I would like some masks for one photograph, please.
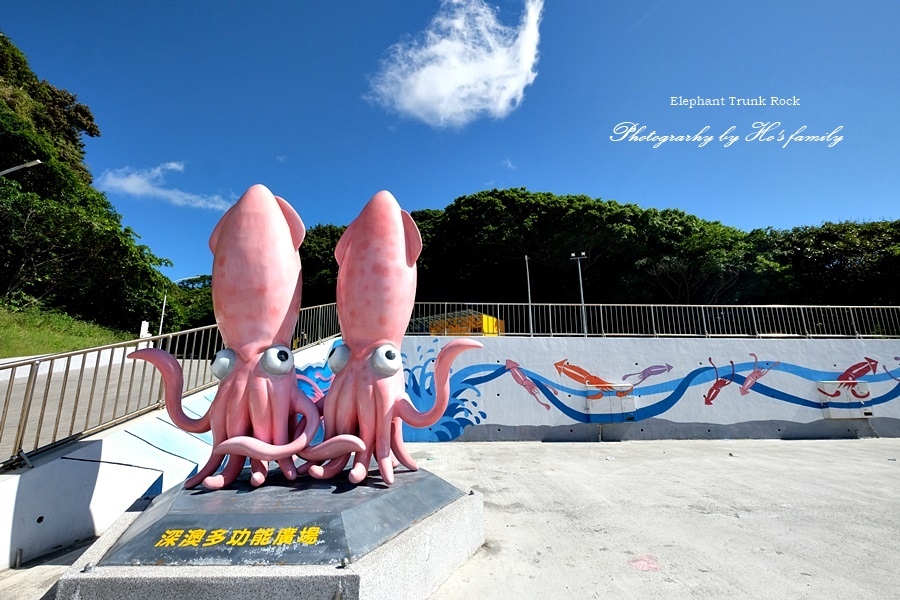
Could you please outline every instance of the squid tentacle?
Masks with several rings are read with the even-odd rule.
[[[346,455],[336,458],[324,465],[312,465],[309,470],[309,475],[317,479],[329,479],[334,477],[344,469],[351,456],[350,454],[346,454]]]
[[[304,394],[298,389],[292,393],[292,402],[295,413],[303,415],[303,419],[297,424],[297,430],[303,429],[293,442],[282,445],[271,444],[250,436],[237,436],[224,440],[215,447],[216,453],[238,453],[262,460],[276,460],[289,459],[295,455],[309,461],[321,462],[338,458],[365,449],[365,444],[356,435],[344,434],[332,436],[316,446],[310,447],[309,442],[313,439],[320,424],[319,408]],[[309,470],[305,468],[299,475]]]
[[[215,453],[220,454],[227,454],[242,453],[254,459],[276,461],[297,455],[306,460],[317,461],[322,461],[334,459],[351,452],[361,451],[365,449],[364,443],[357,436],[350,434],[342,434],[326,440],[315,446],[310,446],[301,440],[280,446],[267,443],[251,436],[236,436],[228,439],[215,446]]]
[[[378,416],[384,409],[379,400],[378,386],[380,382],[373,384],[357,376],[356,381],[357,385],[350,388],[352,393],[345,406],[355,409],[344,415],[343,421],[338,421],[338,427],[344,431],[356,429],[365,446],[364,451],[356,453],[348,479],[353,483],[359,483],[367,477],[378,433],[377,428],[377,422]]]
[[[314,438],[321,423],[321,418],[318,406],[301,391],[297,388],[293,388],[291,394],[291,401],[293,413],[302,415],[304,427],[300,435],[296,437],[294,443],[298,444],[304,444],[295,454],[307,446]]]
[[[167,413],[176,426],[191,433],[204,433],[210,431],[210,410],[198,419],[189,418],[184,412],[182,405],[183,373],[181,367],[171,354],[160,349],[154,348],[146,348],[129,353],[128,358],[144,360],[148,362],[158,369],[163,379],[165,392]]]
[[[260,460],[251,458],[250,460],[252,473],[250,481],[252,486],[257,487],[264,483],[269,470],[268,465],[268,461],[265,462]]]
[[[318,408],[307,396],[298,389],[292,395],[292,402],[295,413],[303,415],[303,420],[298,424],[298,428],[302,427],[302,431],[296,439],[286,444],[274,444],[249,436],[235,436],[216,444],[215,451],[221,454],[239,453],[257,459],[283,461],[297,455],[307,460],[320,461],[333,459],[348,453],[364,450],[365,445],[356,435],[346,434],[335,436],[313,447],[308,446],[315,435],[320,423]]]
[[[225,467],[221,473],[207,477],[203,481],[203,486],[211,490],[218,490],[230,484],[235,481],[242,471],[246,460],[246,456],[228,455],[228,460]]]
[[[369,444],[361,451],[356,453],[354,457],[354,463],[348,476],[348,480],[352,483],[357,484],[361,482],[367,477],[369,466],[373,453],[373,449],[371,444]]]
[[[298,453],[298,456],[309,461],[318,462],[335,459],[352,452],[359,452],[365,450],[365,445],[360,438],[352,434],[340,434],[322,442],[314,446],[310,446]]]
[[[377,382],[374,391],[374,404],[377,411],[375,422],[375,455],[382,478],[389,486],[394,481],[393,464],[391,458],[391,450],[390,445],[394,394],[393,383],[402,384],[402,379],[395,377],[390,379],[384,379]]]
[[[308,475],[310,469],[314,466],[321,465],[321,463],[315,462],[305,462],[298,466],[297,467],[297,472],[298,476],[303,475]]]
[[[402,423],[398,416],[392,420],[391,443],[391,449],[397,461],[404,466],[412,471],[417,471],[418,467],[417,463],[408,452],[405,446],[402,436]]]
[[[225,456],[220,454],[213,453],[206,464],[197,474],[186,480],[184,487],[187,489],[191,489],[197,486],[207,478],[215,473],[225,460]]]
[[[482,343],[469,339],[458,339],[452,341],[442,348],[437,357],[434,372],[434,377],[436,398],[434,406],[426,412],[420,413],[406,397],[401,398],[394,406],[394,414],[413,427],[427,427],[437,422],[443,415],[448,405],[450,392],[449,377],[450,366],[455,358],[460,354],[465,351],[483,347]]]

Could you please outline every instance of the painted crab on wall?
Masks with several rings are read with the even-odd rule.
[[[147,360],[159,369],[164,379],[167,412],[175,425],[188,432],[201,433],[212,431],[213,451],[206,465],[184,483],[187,489],[201,484],[210,489],[218,489],[231,483],[240,475],[247,457],[251,458],[251,484],[262,485],[268,474],[268,461],[241,451],[222,450],[217,446],[231,437],[246,436],[274,445],[291,444],[292,453],[278,459],[279,467],[287,479],[295,479],[298,473],[291,454],[311,460],[320,460],[363,449],[362,441],[352,436],[339,436],[313,447],[308,446],[321,423],[317,405],[297,387],[290,343],[297,319],[301,290],[301,265],[297,251],[305,235],[304,224],[290,204],[261,185],[254,185],[223,216],[210,237],[209,246],[214,256],[212,275],[213,307],[225,347],[216,354],[211,367],[213,374],[222,381],[208,412],[198,419],[188,417],[182,407],[182,370],[172,355],[160,349],[144,349],[129,354],[133,358]]]
[[[406,395],[400,346],[413,309],[416,287],[416,261],[422,249],[421,236],[409,213],[403,211],[389,191],[382,191],[375,195],[344,233],[334,252],[339,266],[336,301],[343,343],[334,347],[327,361],[335,376],[325,397],[319,401],[324,419],[325,441],[317,447],[332,443],[317,459],[301,453],[309,461],[297,470],[318,478],[330,478],[340,473],[353,457],[349,480],[357,484],[366,478],[372,456],[376,459],[382,479],[389,485],[394,482],[394,470],[400,463],[412,471],[418,468],[404,445],[402,435],[402,421],[416,427],[426,427],[440,420],[450,399],[449,374],[451,363],[463,351],[483,346],[474,340],[458,339],[446,344],[438,354],[435,365],[435,405],[427,412],[419,412]],[[243,436],[220,443],[215,452],[246,455],[258,460],[284,460],[297,452],[303,440],[281,446],[263,439]],[[363,447],[353,448],[353,440],[359,438]],[[341,447],[347,449],[341,455],[333,455]]]

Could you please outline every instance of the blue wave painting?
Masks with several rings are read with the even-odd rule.
[[[480,403],[482,394],[480,386],[504,376],[517,377],[516,382],[526,387],[544,407],[551,406],[575,422],[597,424],[645,420],[662,415],[683,399],[692,388],[703,386],[690,399],[703,400],[705,388],[721,377],[731,380],[727,383],[744,388],[746,394],[755,394],[786,403],[812,409],[858,409],[890,402],[900,396],[900,378],[886,369],[846,380],[844,388],[852,392],[855,380],[873,383],[896,382],[882,395],[859,400],[822,402],[801,397],[767,385],[758,380],[771,370],[786,373],[810,382],[845,380],[849,370],[842,373],[814,369],[800,365],[769,360],[734,363],[734,372],[730,369],[717,371],[713,366],[696,368],[683,376],[660,381],[660,373],[655,373],[655,383],[636,387],[629,391],[636,398],[663,396],[652,403],[635,409],[633,413],[593,413],[571,406],[558,398],[560,391],[574,398],[595,399],[601,396],[614,397],[615,391],[566,386],[513,362],[517,373],[513,374],[508,365],[488,364],[475,364],[450,372],[450,402],[440,420],[429,428],[415,428],[403,423],[403,438],[408,441],[449,441],[461,436],[466,427],[482,424],[489,417]],[[415,358],[403,354],[406,377],[406,393],[419,411],[427,411],[435,403],[434,364],[441,340],[435,338],[431,342],[417,345]],[[310,367],[297,371],[326,393],[332,374],[326,363],[322,366]],[[310,384],[299,379],[298,384],[308,394],[314,390]]]

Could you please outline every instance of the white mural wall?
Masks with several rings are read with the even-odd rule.
[[[451,400],[443,419],[428,430],[405,428],[405,438],[418,441],[513,439],[602,439],[759,437],[772,438],[900,436],[900,340],[842,339],[628,338],[560,338],[482,337],[483,349],[464,353],[455,361],[451,377]],[[430,407],[434,400],[432,368],[437,351],[452,338],[408,336],[403,344],[408,394],[420,410]],[[327,379],[327,365],[318,380]]]

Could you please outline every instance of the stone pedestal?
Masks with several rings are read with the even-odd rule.
[[[279,481],[277,475],[261,488],[252,488],[244,477],[224,491],[173,489],[158,497],[141,513],[127,513],[88,550],[59,581],[57,598],[159,598],[172,599],[254,598],[277,599],[425,598],[484,543],[482,497],[474,492],[465,493],[427,471],[397,473],[394,485],[386,486],[376,475],[361,485],[348,484],[345,475],[328,482],[304,478],[295,482]]]

